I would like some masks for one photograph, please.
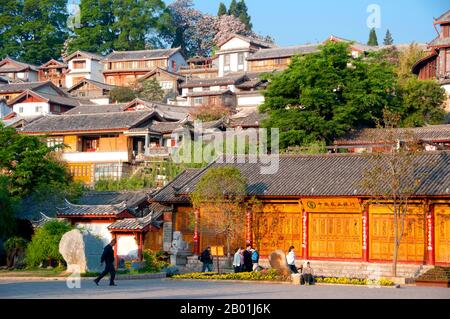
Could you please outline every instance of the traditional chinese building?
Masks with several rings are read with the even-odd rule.
[[[104,68],[103,72],[104,78],[104,82],[111,85],[122,86],[129,86],[133,84],[141,77],[159,67],[170,72],[177,72],[181,65],[186,65],[185,59],[180,48],[175,48],[173,49],[160,49],[152,50],[130,51],[114,51],[110,54],[102,61]]]
[[[66,74],[66,87],[70,88],[77,83],[84,79],[93,80],[99,82],[103,82],[103,77],[102,73],[103,69],[103,66],[101,62],[103,58],[102,56],[92,53],[84,51],[76,51],[65,58],[64,61],[68,66],[68,71]]]
[[[67,64],[57,61],[58,60],[51,59],[51,60],[38,67],[39,73],[38,72],[39,81],[50,81],[56,86],[61,88],[66,87],[66,73],[68,72],[68,68]]]
[[[371,262],[389,266],[392,260],[393,246],[393,215],[389,207],[389,200],[373,202],[370,194],[362,187],[365,171],[371,167],[370,155],[342,154],[322,155],[287,155],[279,157],[279,170],[269,175],[261,174],[261,163],[210,164],[206,169],[186,171],[154,195],[153,201],[173,207],[170,226],[173,231],[181,231],[192,249],[192,253],[198,255],[205,246],[218,246],[217,238],[201,231],[195,226],[207,211],[201,210],[195,211],[190,204],[189,195],[207,170],[224,165],[234,165],[248,181],[248,198],[256,197],[263,205],[248,211],[246,221],[242,228],[242,241],[233,242],[233,246],[244,245],[245,241],[253,243],[264,259],[274,250],[281,249],[285,251],[293,244],[296,248],[298,259],[313,260],[316,265],[320,262],[343,262],[349,267],[370,267]],[[410,199],[405,225],[405,231],[399,251],[399,262],[413,272],[418,269],[416,265],[450,265],[450,152],[426,152],[416,156],[411,164],[425,172],[416,191]],[[170,220],[168,212],[164,220]],[[192,222],[193,215],[198,222]]]
[[[214,78],[218,76],[218,60],[217,55],[213,57],[194,57],[188,60],[187,61],[188,65],[186,67],[185,65],[181,66],[178,72],[181,75],[187,78]]]
[[[370,152],[384,150],[389,150],[398,147],[398,143],[408,143],[415,142],[421,145],[423,149],[427,151],[446,150],[450,150],[450,124],[445,124],[441,125],[431,125],[423,127],[409,128],[397,128],[388,130],[384,129],[365,129],[356,131],[352,131],[342,138],[335,140],[334,145],[334,150],[345,149],[349,152],[356,153]],[[390,136],[395,136],[396,140],[392,142],[392,138],[386,138]]]
[[[15,81],[17,80],[27,82],[34,82],[38,81],[38,67],[34,65],[22,62],[20,62],[8,57],[7,57],[0,61],[0,76],[7,76],[10,80]]]
[[[111,90],[117,87],[115,86],[104,83],[88,79],[83,79],[75,84],[70,88],[66,91],[74,98],[88,99],[96,104],[109,104],[111,101],[109,95]]]
[[[446,91],[447,97],[447,101],[446,106],[447,112],[450,112],[450,9],[435,20],[433,24],[438,36],[427,45],[431,52],[428,55],[416,62],[412,68],[412,72],[418,76],[418,78],[423,80],[430,79],[436,79]]]

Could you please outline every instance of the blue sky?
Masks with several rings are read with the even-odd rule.
[[[382,42],[387,28],[389,28],[393,36],[395,43],[424,42],[429,42],[437,35],[433,27],[433,17],[438,17],[450,8],[448,0],[246,0],[252,20],[254,31],[266,35],[271,35],[279,45],[284,46],[323,41],[331,34],[365,43],[368,39],[369,31],[366,21],[370,13],[367,13],[367,7],[371,4],[378,4],[381,10],[381,28],[377,29],[378,41]],[[195,0],[196,8],[206,13],[216,14],[221,0]],[[222,0],[228,6],[231,0]],[[171,3],[171,0],[165,0],[166,3]]]

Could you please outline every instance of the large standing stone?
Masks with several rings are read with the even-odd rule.
[[[59,251],[63,257],[67,264],[67,272],[78,272],[82,273],[89,272],[97,272],[101,271],[100,257],[103,251],[103,243],[101,239],[87,231],[82,231],[78,229],[70,231],[63,235],[59,244]]]
[[[277,270],[280,272],[285,276],[289,276],[291,273],[290,269],[288,266],[286,259],[285,253],[281,250],[277,250],[273,252],[272,252],[269,257],[269,262],[272,268]]]

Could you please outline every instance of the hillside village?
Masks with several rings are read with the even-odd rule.
[[[199,181],[210,169],[227,166],[217,161],[187,168],[172,176],[161,170],[151,176],[156,180],[153,187],[137,190],[94,191],[96,184],[107,179],[119,180],[131,177],[156,163],[171,163],[174,152],[181,147],[185,130],[192,134],[200,112],[219,109],[220,115],[202,122],[205,141],[212,133],[234,129],[238,132],[265,127],[263,123],[269,116],[262,108],[274,74],[281,74],[289,68],[293,60],[320,52],[325,44],[347,43],[352,59],[363,60],[378,52],[391,49],[406,51],[413,44],[368,45],[333,35],[318,43],[283,47],[262,39],[233,33],[218,43],[212,55],[188,57],[181,47],[143,50],[113,51],[106,55],[79,50],[36,66],[6,56],[0,62],[0,117],[4,126],[12,128],[20,135],[40,137],[48,147],[57,147],[58,158],[66,165],[72,180],[84,185],[83,195],[73,202],[67,199],[46,211],[30,208],[28,214],[22,215],[36,228],[50,220],[65,219],[73,225],[86,228],[107,240],[118,238],[116,253],[118,260],[141,260],[145,249],[169,252],[173,243],[173,232],[180,232],[187,243],[189,256],[182,266],[195,271],[199,266],[196,256],[207,246],[224,246],[224,236],[218,245],[216,236],[191,228],[189,220],[194,212],[197,223],[202,213],[190,201],[190,196]],[[300,257],[305,260],[316,260],[328,275],[338,273],[332,262],[386,262],[391,260],[393,245],[383,229],[392,222],[385,206],[373,203],[369,194],[360,187],[364,172],[371,164],[365,155],[382,150],[388,152],[410,141],[407,132],[412,132],[419,142],[422,152],[413,161],[418,169],[427,170],[428,163],[434,163],[431,174],[415,193],[408,225],[413,228],[405,236],[399,259],[403,263],[398,272],[405,276],[412,276],[420,265],[450,265],[450,195],[449,191],[450,107],[450,9],[434,21],[439,35],[428,43],[414,44],[426,54],[409,71],[420,80],[435,80],[445,91],[445,100],[442,107],[448,114],[442,123],[409,128],[395,128],[396,139],[388,143],[381,138],[373,140],[374,134],[384,134],[386,128],[358,127],[337,137],[317,154],[296,153],[297,144],[289,146],[280,157],[280,170],[270,177],[258,174],[258,165],[251,163],[233,163],[249,181],[248,196],[260,199],[264,207],[257,213],[247,212],[242,238],[235,238],[234,246],[244,243],[256,244],[264,259],[277,248],[298,247]],[[152,81],[158,84],[163,94],[161,100],[156,101],[137,96],[128,100],[117,101],[115,93],[145,86]],[[421,232],[420,219],[421,204],[432,214],[426,217],[434,226]]]

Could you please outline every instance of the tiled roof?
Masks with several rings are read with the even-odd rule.
[[[428,44],[431,46],[450,46],[450,37],[440,38],[442,37],[437,37]]]
[[[372,168],[377,157],[372,154],[327,154],[323,155],[281,155],[279,159],[279,169],[275,174],[261,175],[262,163],[244,163],[222,164],[215,162],[186,182],[177,193],[183,198],[193,191],[199,180],[208,169],[221,166],[231,165],[238,168],[243,176],[247,178],[248,182],[247,192],[249,196],[353,196],[367,196],[371,193],[361,185],[365,177],[365,173]],[[443,195],[450,196],[450,152],[425,152],[416,155],[413,159],[411,164],[414,168],[414,177],[421,181],[413,195]],[[160,191],[160,193],[168,193],[168,198],[174,201],[170,184]]]
[[[210,96],[214,96],[228,94],[234,94],[232,91],[228,90],[212,90],[208,91],[192,92],[187,93],[187,96],[190,97],[195,97]]]
[[[404,128],[392,129],[395,131],[395,135],[406,140],[416,139],[418,140],[431,142],[450,141],[450,124],[445,124],[441,125],[432,125],[424,127],[410,128]],[[383,136],[387,136],[391,130],[381,129],[365,129],[358,131],[352,131],[342,138],[335,141],[334,145],[349,145],[368,144],[372,144],[383,141]]]
[[[113,104],[101,105],[97,104],[87,105],[81,105],[68,111],[64,113],[65,115],[80,114],[91,114],[102,113],[121,112],[123,111],[124,103],[120,103],[118,104]]]
[[[118,215],[122,213],[127,210],[127,206],[125,202],[117,204],[111,205],[76,205],[71,203],[66,200],[66,205],[63,207],[57,207],[57,216],[105,216]]]
[[[207,86],[215,86],[237,84],[242,82],[246,80],[246,78],[245,74],[238,74],[240,75],[227,76],[223,77],[207,78],[190,79],[181,84],[181,87],[184,88],[198,87]]]
[[[82,79],[82,80],[75,84],[70,88],[67,90],[69,93],[79,86],[80,84],[85,83],[90,83],[104,90],[110,91],[115,88],[117,88],[117,86],[104,83],[89,79]]]
[[[179,51],[180,51],[180,48],[174,48],[172,49],[160,49],[150,50],[128,51],[114,51],[107,56],[104,60],[105,61],[128,60],[145,60],[156,59],[167,58]]]
[[[85,51],[79,50],[71,54],[64,59],[65,62],[72,60],[75,57],[79,55],[81,56],[95,60],[101,61],[104,57],[100,55]]]
[[[448,10],[448,11],[441,15],[439,18],[435,19],[435,23],[439,23],[450,22],[450,10]]]
[[[141,99],[138,98],[126,104],[123,109],[125,110],[136,103],[145,106],[149,110],[153,110],[157,112],[161,116],[166,119],[171,120],[182,120],[186,118],[191,110],[189,107],[185,107],[165,104],[152,102]]]
[[[176,192],[181,189],[184,185],[196,175],[200,173],[203,169],[187,169],[181,173],[173,180],[168,184],[153,195],[153,200],[159,203],[169,203],[176,202],[180,203],[187,202],[190,200],[186,197],[182,196],[176,196]]]
[[[140,231],[144,230],[151,225],[155,226],[159,228],[163,222],[158,220],[164,212],[168,212],[173,211],[171,207],[163,205],[159,203],[154,202],[149,205],[149,212],[146,216],[139,218],[128,218],[117,221],[109,226],[108,227],[109,230],[140,230]]]
[[[50,102],[51,102],[63,105],[76,107],[80,105],[81,101],[77,99],[73,98],[60,96],[58,95],[44,93],[38,92],[34,92],[36,93],[40,96],[46,99]]]
[[[11,93],[22,92],[26,90],[31,90],[39,88],[43,86],[49,85],[48,81],[44,82],[32,82],[16,83],[12,83],[0,86],[0,93]]]
[[[1,67],[0,72],[20,72],[21,70],[28,69],[28,68],[34,71],[38,71],[38,67],[35,65],[22,62],[15,60],[9,57],[7,57],[2,60],[0,60],[0,65],[4,64],[4,63],[9,61],[19,66],[18,68],[2,68]]]
[[[139,205],[147,200],[150,196],[151,190],[140,190],[138,191],[91,191],[85,192],[81,198],[79,199],[79,203],[83,205],[116,205],[125,202],[127,207],[131,207]]]
[[[48,115],[30,124],[23,128],[23,132],[34,133],[59,132],[85,131],[108,130],[129,129],[156,115],[154,111],[134,111],[132,112],[104,113],[92,114],[56,115],[58,116]]]
[[[272,43],[259,39],[253,37],[249,37],[237,34],[232,34],[225,40],[218,44],[217,45],[219,48],[232,39],[236,37],[241,39],[251,44],[252,45],[265,48],[275,47],[276,46]]]
[[[183,126],[184,122],[163,122],[155,121],[149,126],[150,131],[157,132],[162,134],[169,133],[173,132],[174,130],[183,128]]]
[[[266,59],[271,59],[280,58],[291,57],[295,55],[300,55],[317,52],[319,51],[318,44],[311,44],[307,45],[303,45],[286,47],[278,48],[262,49],[257,51],[248,57],[247,60],[250,61]]]
[[[259,127],[263,119],[267,118],[267,114],[261,114],[257,111],[255,111],[248,114],[239,114],[239,113],[234,116],[233,115],[230,119],[230,125],[233,127]]]

